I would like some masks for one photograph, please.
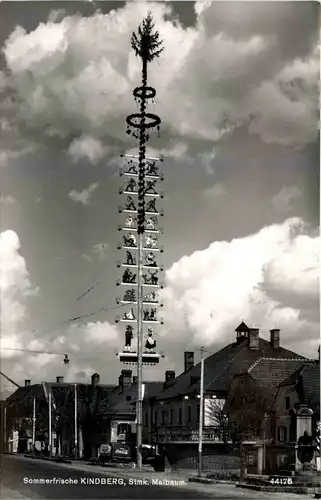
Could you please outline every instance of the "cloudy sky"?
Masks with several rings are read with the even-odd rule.
[[[130,47],[130,37],[150,8],[166,49],[149,70],[150,83],[157,89],[157,100],[150,108],[162,118],[161,138],[152,137],[149,152],[164,154],[163,246],[165,324],[158,333],[158,346],[167,356],[158,368],[145,369],[146,379],[162,379],[165,369],[183,370],[183,350],[198,350],[202,344],[211,352],[234,340],[234,329],[242,319],[268,339],[270,328],[281,328],[281,344],[303,355],[315,357],[319,340],[319,151],[317,122],[319,62],[318,4],[314,2],[95,2],[5,2],[0,2],[0,33],[2,49],[0,58],[1,286],[1,345],[2,371],[21,384],[26,377],[38,381],[64,375],[69,381],[85,381],[96,370],[107,384],[116,381],[121,367],[115,354],[123,345],[123,330],[115,324],[115,298],[119,296],[117,260],[121,259],[116,247],[120,241],[118,208],[120,180],[116,173],[120,154],[135,148],[134,139],[127,139],[125,123],[126,115],[137,110],[131,92],[140,82],[140,66]],[[8,351],[7,348],[69,353],[70,366],[63,366],[61,355]],[[92,292],[77,300],[90,287]]]

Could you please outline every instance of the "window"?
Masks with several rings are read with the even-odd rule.
[[[180,408],[182,407],[178,408],[178,423],[181,424],[182,424],[182,408]]]
[[[143,425],[148,426],[148,412],[145,412],[144,416],[145,414],[145,424]]]
[[[187,422],[191,422],[192,416],[192,407],[190,406],[188,406],[187,411],[188,409],[187,416]]]
[[[165,425],[165,410],[162,410],[161,413],[161,425]]]
[[[286,396],[285,401],[285,406],[288,411],[290,408],[290,396]]]
[[[278,429],[278,440],[279,442],[283,442],[287,441],[287,428],[284,426],[280,426]]]
[[[157,426],[157,412],[155,409],[154,414],[154,425]]]
[[[130,424],[124,423],[120,424],[119,424],[117,428],[117,434],[124,434],[129,433],[131,428]]]
[[[197,405],[197,407],[196,412],[197,410],[196,418],[197,422],[199,422],[200,410],[200,405]]]
[[[126,396],[126,401],[131,401],[131,396]]]

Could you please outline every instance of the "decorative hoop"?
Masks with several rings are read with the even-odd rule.
[[[142,99],[143,97],[149,99],[155,97],[156,93],[156,90],[152,87],[147,86],[145,87],[141,86],[143,87],[136,87],[133,92],[133,95],[137,98],[138,98]]]
[[[147,129],[155,127],[160,125],[161,121],[161,119],[156,115],[151,113],[147,113],[143,115],[139,113],[135,113],[128,116],[127,116],[126,120],[127,124],[135,128],[140,129]],[[146,120],[143,124],[139,122],[143,119],[142,118]],[[134,121],[137,120],[137,122]]]

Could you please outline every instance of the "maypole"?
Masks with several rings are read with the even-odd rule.
[[[123,351],[118,354],[121,361],[127,364],[137,364],[136,438],[137,450],[137,468],[142,466],[141,446],[142,442],[143,384],[142,365],[153,365],[159,362],[160,354],[156,352],[156,342],[153,326],[161,323],[157,316],[157,307],[161,306],[157,289],[161,288],[159,281],[159,273],[162,269],[157,261],[156,254],[163,251],[159,244],[159,218],[162,214],[156,206],[157,200],[162,197],[157,188],[157,183],[163,180],[159,170],[159,163],[163,159],[146,155],[146,145],[150,137],[149,132],[156,129],[159,135],[161,119],[156,115],[146,111],[148,99],[154,99],[157,91],[147,84],[147,65],[158,57],[163,50],[159,34],[154,28],[153,18],[149,12],[136,33],[132,33],[131,44],[136,54],[142,61],[142,85],[134,89],[133,94],[141,112],[128,115],[126,119],[127,125],[127,133],[139,141],[139,155],[124,155],[126,165],[121,175],[126,177],[126,182],[120,193],[126,196],[125,208],[120,208],[119,212],[126,215],[125,220],[118,230],[123,231],[123,244],[117,247],[126,251],[126,258],[118,263],[118,267],[125,267],[121,281],[116,284],[127,286],[122,299],[117,299],[118,303],[131,305],[130,310],[115,321],[125,322],[125,346]],[[134,335],[132,323],[136,323],[137,349],[132,351],[132,342]],[[148,329],[144,351],[144,323]]]

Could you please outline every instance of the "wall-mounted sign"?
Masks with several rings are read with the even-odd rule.
[[[113,443],[113,452],[112,450],[113,458],[116,459],[122,459],[127,460],[131,459],[131,447],[128,445],[121,444],[117,443]]]
[[[111,456],[112,452],[112,446],[109,444],[102,444],[99,448],[98,454],[100,455],[98,456]]]

